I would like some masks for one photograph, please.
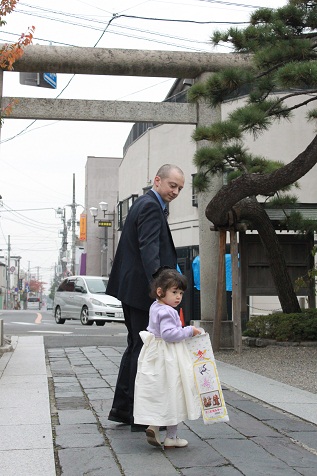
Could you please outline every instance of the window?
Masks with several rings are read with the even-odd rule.
[[[73,292],[75,288],[75,284],[74,280],[72,281],[68,280],[70,279],[66,279],[58,286],[60,287],[56,290],[58,291],[62,291]]]
[[[198,193],[197,189],[194,184],[194,179],[196,174],[192,174],[192,206],[197,207],[198,207]]]
[[[75,284],[74,280],[67,280],[65,286],[65,288],[63,290],[67,292],[74,292]]]
[[[87,291],[84,280],[80,277],[76,279],[75,284],[75,291],[80,292]]]
[[[117,207],[118,209],[118,230],[122,230],[125,221],[129,210],[134,202],[138,196],[137,194],[132,195],[126,199],[118,203]]]

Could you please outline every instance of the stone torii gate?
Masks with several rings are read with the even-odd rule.
[[[249,67],[249,55],[219,53],[203,53],[92,48],[31,45],[27,47],[23,56],[14,65],[14,72],[50,72],[72,74],[107,75],[154,77],[187,78],[195,79],[196,82],[203,80],[211,73],[216,72],[227,66]],[[196,104],[90,100],[78,99],[56,99],[20,98],[6,118],[17,119],[64,120],[71,121],[136,122],[149,122],[183,124],[208,125],[220,118],[220,109],[212,109],[203,103]],[[205,207],[221,186],[220,179],[214,179],[209,191],[198,196],[199,226],[199,242],[201,269],[201,319],[204,328],[211,334],[212,322],[216,309],[217,272],[215,273],[215,265],[218,261],[219,241],[218,232],[210,232],[210,223],[205,216]],[[1,111],[4,111],[7,106],[13,103],[14,98],[2,97],[3,71],[0,70]],[[201,146],[198,142],[197,147]]]

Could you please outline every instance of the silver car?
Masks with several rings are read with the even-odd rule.
[[[55,320],[57,324],[64,324],[66,319],[80,319],[82,325],[92,325],[95,321],[97,326],[102,326],[108,321],[124,321],[122,306],[121,302],[115,298],[106,294],[106,289],[109,278],[96,276],[72,276],[65,279],[59,286],[55,294],[53,309]]]

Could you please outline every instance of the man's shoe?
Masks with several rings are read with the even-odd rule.
[[[150,426],[146,429],[146,433],[147,441],[150,445],[154,446],[158,447],[157,446],[161,447],[161,443],[159,429],[157,426]]]
[[[177,437],[175,438],[165,438],[164,443],[164,447],[165,449],[176,448],[180,448],[188,446],[188,441],[184,439],[181,439]]]
[[[145,432],[148,427],[148,425],[132,424],[131,425],[131,432]]]
[[[112,408],[108,416],[108,420],[112,421],[129,425],[130,423],[130,417],[128,412]]]

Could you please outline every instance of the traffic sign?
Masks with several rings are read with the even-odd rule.
[[[10,267],[10,272],[13,273],[14,273],[15,269],[15,267],[13,266]]]
[[[39,87],[50,88],[56,89],[57,85],[57,77],[56,73],[36,73],[20,72],[20,84],[25,85],[27,85]]]
[[[112,223],[111,221],[99,220],[98,222],[98,226],[101,227],[112,227]]]
[[[44,73],[43,76],[43,80],[47,83],[53,88],[56,89],[57,85],[57,74],[55,73]]]

